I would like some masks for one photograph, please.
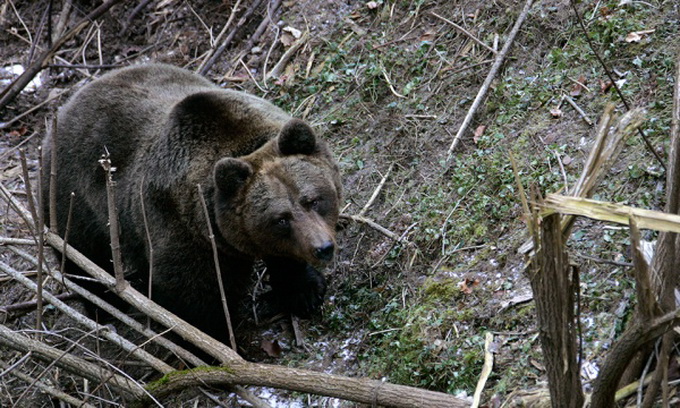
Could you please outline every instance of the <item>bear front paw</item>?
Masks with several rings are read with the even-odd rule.
[[[280,311],[291,313],[301,318],[309,318],[313,315],[318,313],[323,303],[326,291],[326,283],[324,275],[311,266],[307,265],[298,264],[295,268],[291,268],[291,264],[284,268],[270,267],[270,283],[272,287],[274,297]]]
[[[291,303],[289,307],[290,312],[298,317],[306,319],[319,312],[324,301],[326,290],[326,282],[324,276],[311,266],[307,266],[305,274],[299,279],[298,288],[290,299]]]

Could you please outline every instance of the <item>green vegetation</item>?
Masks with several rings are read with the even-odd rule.
[[[455,30],[445,31],[435,42],[430,36],[389,43],[406,32],[402,22],[419,10],[420,2],[396,2],[392,19],[364,10],[360,22],[375,28],[363,37],[343,27],[314,51],[325,60],[309,77],[296,81],[278,101],[295,109],[300,102],[315,96],[318,106],[313,117],[332,137],[346,178],[359,181],[351,186],[349,214],[363,206],[389,163],[396,163],[378,202],[368,211],[378,222],[400,234],[411,224],[407,237],[418,249],[416,255],[404,245],[389,245],[390,253],[382,257],[369,256],[381,240],[372,240],[372,247],[358,253],[360,274],[343,277],[323,321],[341,333],[359,328],[365,333],[359,357],[362,368],[374,377],[448,392],[473,391],[482,363],[485,330],[528,334],[505,338],[508,355],[499,355],[492,379],[494,392],[503,392],[519,384],[531,361],[540,361],[532,304],[515,306],[498,315],[499,304],[493,299],[516,287],[516,278],[492,278],[506,262],[519,263],[513,251],[523,242],[521,214],[509,153],[518,159],[521,183],[542,192],[559,192],[576,182],[593,133],[567,102],[559,103],[563,95],[570,95],[595,123],[606,102],[622,103],[614,90],[605,86],[609,80],[568,9],[547,17],[558,20],[550,33],[538,34],[545,28],[528,27],[515,49],[515,58],[496,80],[475,125],[487,126],[483,133],[465,139],[450,162],[443,156],[488,67],[456,71],[488,58],[479,51],[456,56],[453,40],[462,41]],[[650,116],[644,130],[655,146],[663,146],[669,128],[673,51],[653,46],[660,39],[647,37],[638,43],[626,43],[623,38],[630,32],[656,28],[659,36],[677,36],[679,29],[663,22],[664,14],[637,2],[619,8],[617,0],[582,9],[597,52],[606,60],[630,105],[647,107]],[[595,316],[584,320],[587,354],[594,358],[621,328],[619,321],[630,313],[631,286],[623,271],[608,272],[599,264],[590,264],[582,269],[582,312]],[[663,194],[648,187],[663,182],[664,175],[638,136],[633,139],[595,197],[648,208],[659,207]],[[629,238],[626,231],[578,226],[570,243],[572,252],[621,259]],[[478,35],[490,43],[494,32],[502,32],[514,21],[488,8],[481,8]],[[482,276],[470,293],[460,290],[466,274]],[[552,117],[550,111],[560,103],[561,116]],[[473,252],[460,250],[481,247]],[[408,119],[420,115],[427,119]]]

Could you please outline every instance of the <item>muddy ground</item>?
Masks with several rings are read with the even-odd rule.
[[[489,407],[509,403],[519,392],[543,388],[546,380],[523,255],[516,253],[527,237],[508,153],[517,159],[522,182],[545,193],[561,191],[577,181],[594,136],[594,126],[607,103],[615,103],[620,114],[625,109],[579,26],[568,0],[544,1],[534,5],[474,120],[449,158],[446,152],[525,2],[506,0],[494,1],[241,1],[232,27],[238,28],[222,54],[205,73],[220,86],[252,92],[309,121],[331,145],[342,171],[345,193],[339,255],[326,273],[331,287],[321,316],[300,323],[305,346],[296,345],[288,318],[256,323],[252,319],[239,328],[239,351],[248,359],[354,376],[363,376],[446,392],[465,398],[473,394],[484,359],[485,332],[494,333],[495,364],[482,399]],[[38,148],[52,114],[79,87],[115,67],[158,61],[200,71],[209,52],[221,46],[224,36],[215,42],[236,1],[198,0],[121,1],[63,45],[32,84],[0,110],[0,182],[23,202],[28,199],[18,151],[21,146],[28,157],[29,182],[36,186]],[[667,157],[674,64],[679,51],[680,11],[677,2],[584,1],[578,4],[590,37],[630,106],[647,108],[646,134],[660,157]],[[580,219],[569,242],[570,255],[581,271],[581,317],[584,351],[582,379],[588,388],[614,338],[621,333],[635,306],[626,228]],[[74,0],[67,14],[64,1],[4,1],[0,1],[0,90],[16,77],[18,67],[28,68],[59,34],[60,18],[67,30],[102,3],[95,1]],[[657,210],[664,208],[665,172],[640,138],[631,138],[594,198]],[[24,355],[1,347],[0,404],[4,406],[59,406],[59,402],[4,371]],[[106,388],[89,397],[88,385],[75,375],[51,369],[44,378],[66,392],[100,406],[114,406],[121,401]],[[45,313],[46,342],[62,347],[83,335],[83,329],[48,307]],[[256,388],[255,393],[276,406],[355,406],[332,399]],[[7,205],[1,204],[0,237],[30,238],[27,224]],[[20,252],[36,253],[34,246],[0,246],[0,261],[31,276],[35,268]],[[0,304],[6,307],[33,300],[34,295],[12,280],[0,274]],[[16,330],[34,330],[35,313],[30,309],[2,313],[4,324]],[[195,390],[162,402],[168,406],[216,406],[214,400]],[[153,378],[152,370],[122,360],[115,362],[144,382]],[[221,389],[208,391],[227,406],[249,406]],[[46,364],[30,360],[17,368],[36,376]],[[107,347],[100,338],[83,343],[98,351]],[[64,292],[57,282],[45,283],[55,294]],[[270,75],[287,51],[291,58]],[[566,94],[585,114],[563,101]],[[645,231],[644,239],[654,241],[655,233]],[[452,23],[465,27],[469,35],[455,28]],[[378,225],[357,221],[359,215]],[[68,303],[83,308],[77,298]]]

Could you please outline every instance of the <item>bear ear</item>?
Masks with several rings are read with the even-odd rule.
[[[243,186],[248,178],[252,175],[253,171],[252,167],[246,162],[242,160],[234,158],[221,158],[216,164],[214,170],[214,178],[215,184],[219,192],[228,196],[232,196],[237,193],[239,189]]]
[[[282,155],[289,155],[300,154],[309,155],[317,151],[317,142],[315,134],[309,125],[304,121],[297,119],[291,119],[282,128],[278,138],[278,147]]]

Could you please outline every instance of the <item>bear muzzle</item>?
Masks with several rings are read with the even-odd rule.
[[[323,262],[327,262],[331,261],[334,255],[335,247],[334,242],[328,241],[314,249],[314,256],[319,260]]]

